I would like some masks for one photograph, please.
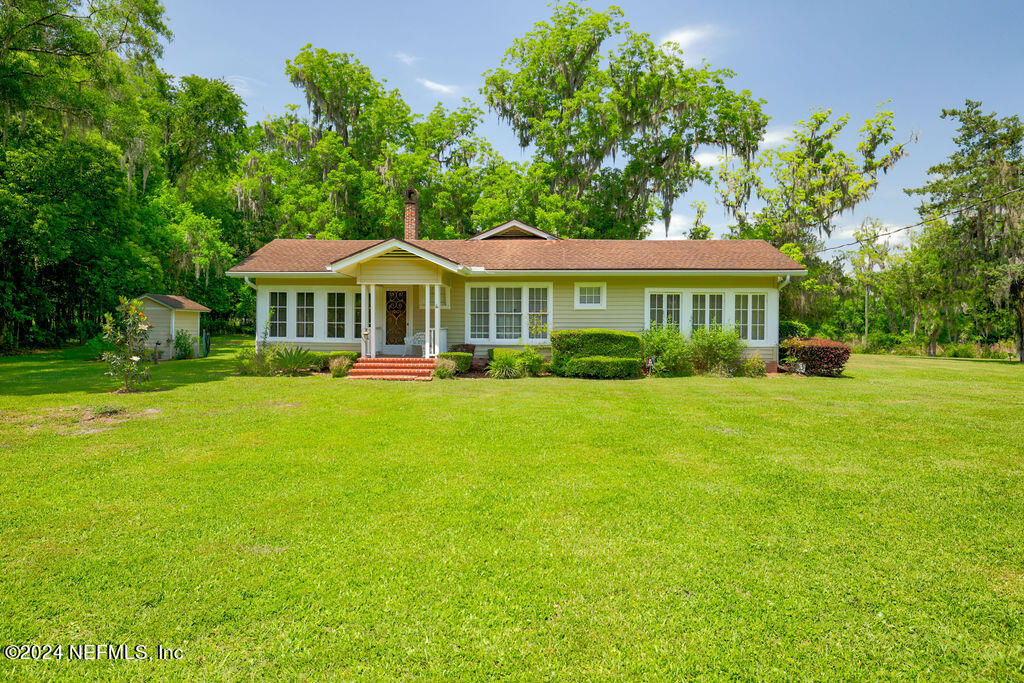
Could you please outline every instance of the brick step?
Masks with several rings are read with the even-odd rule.
[[[427,376],[432,374],[432,368],[361,368],[357,367],[349,370],[349,375],[357,376],[378,375],[376,374],[387,375],[398,375]]]
[[[403,381],[432,381],[432,375],[408,375],[386,374],[373,374],[357,375],[350,372],[347,378],[355,380],[380,380]]]
[[[379,357],[375,358],[369,357],[361,357],[357,359],[356,363],[424,363],[433,364],[435,360],[431,358],[413,357]]]
[[[358,361],[352,367],[372,368],[383,367],[420,368],[427,368],[431,369],[435,367],[435,365],[432,361],[425,363],[417,363],[404,361],[398,362],[368,362]]]

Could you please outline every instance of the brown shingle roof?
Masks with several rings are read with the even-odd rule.
[[[469,267],[480,267],[491,270],[746,270],[802,271],[803,267],[763,240],[583,240],[579,239],[539,240],[412,240],[408,243],[453,262]],[[229,271],[239,273],[300,272],[322,272],[332,263],[378,244],[384,240],[294,240],[278,239],[269,243]]]
[[[149,298],[169,307],[175,310],[181,310],[205,312],[210,312],[210,309],[198,303],[183,296],[146,293],[138,298]]]

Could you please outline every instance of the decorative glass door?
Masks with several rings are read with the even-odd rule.
[[[386,290],[385,345],[405,345],[407,323],[407,292],[403,290]]]

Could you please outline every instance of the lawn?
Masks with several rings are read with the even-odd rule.
[[[93,677],[491,677],[556,678],[594,676],[865,678],[1024,677],[1024,367],[1004,362],[854,356],[844,378],[672,379],[606,382],[550,378],[383,384],[327,378],[242,378],[230,374],[237,340],[218,339],[212,358],[159,365],[153,372],[153,391],[131,395],[106,394],[115,383],[75,350],[0,359],[0,644],[108,643],[182,648],[181,661],[0,662],[1,674],[47,678],[65,673]]]

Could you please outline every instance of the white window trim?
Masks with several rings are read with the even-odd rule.
[[[761,295],[765,296],[764,317],[764,339],[752,339],[752,332],[753,327],[752,316],[748,313],[748,337],[741,337],[742,340],[752,345],[763,345],[769,336],[769,297],[762,291],[735,290],[732,295],[733,313],[733,326],[739,331],[738,327],[735,322],[736,315],[735,300],[736,296],[744,295],[750,297]],[[753,313],[753,305],[752,298],[748,298],[748,312]]]
[[[692,294],[723,294],[723,327],[729,329],[735,328],[735,294],[765,295],[765,340],[742,340],[747,346],[759,348],[778,346],[778,290],[773,288],[761,288],[741,287],[737,288],[721,287],[689,287],[685,288],[663,287],[649,287],[644,289],[643,306],[643,329],[650,329],[650,295],[656,293],[681,294],[681,328],[684,336],[689,336],[692,331]]]
[[[361,332],[355,329],[355,296],[361,292],[360,286],[333,286],[301,284],[277,285],[270,282],[257,287],[257,320],[256,339],[262,340],[265,327],[269,317],[271,292],[283,292],[287,295],[286,316],[286,336],[267,336],[266,341],[273,344],[288,343],[299,345],[314,343],[343,344],[360,343]],[[345,337],[327,337],[327,296],[329,292],[345,293]],[[314,298],[314,333],[312,337],[297,337],[297,293],[313,292]]]
[[[554,328],[554,287],[552,282],[500,282],[467,280],[465,284],[464,300],[465,338],[466,343],[497,346],[524,345],[550,345],[550,335]],[[497,318],[495,288],[515,287],[522,288],[521,323],[521,336],[516,339],[496,339],[496,322]],[[547,302],[548,329],[546,338],[529,338],[529,288],[547,288],[548,295]],[[471,337],[471,288],[487,288],[489,300],[488,321],[488,339]]]
[[[579,281],[574,283],[574,293],[573,298],[575,310],[606,310],[607,306],[607,286],[606,282],[589,281]],[[600,303],[597,304],[580,302],[580,290],[584,287],[596,287],[600,288]]]
[[[442,305],[439,307],[443,310],[450,309],[451,297],[450,287],[447,285],[439,285],[442,292]],[[418,309],[423,310],[425,306],[425,297],[421,295],[417,297],[419,299],[418,304]],[[426,286],[431,287],[431,299],[433,299],[433,288],[435,285],[431,284]],[[434,309],[433,300],[431,304],[431,309]],[[418,293],[422,294],[422,289],[418,289]]]

